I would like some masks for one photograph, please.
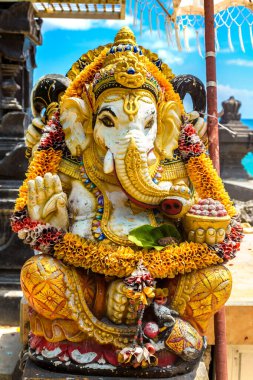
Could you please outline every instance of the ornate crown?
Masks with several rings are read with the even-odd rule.
[[[93,86],[93,91],[96,99],[104,91],[110,88],[116,88],[145,89],[151,92],[158,101],[160,91],[161,91],[159,84],[147,70],[145,66],[145,61],[146,59],[140,47],[136,44],[136,40],[134,35],[130,28],[124,26],[117,34],[114,41],[114,44],[108,52],[102,68],[94,77]]]

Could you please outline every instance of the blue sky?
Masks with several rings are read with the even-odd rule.
[[[198,76],[205,84],[205,61],[199,54],[196,45],[195,33],[189,29],[189,36],[190,52],[185,51],[179,52],[175,46],[168,46],[165,34],[163,30],[159,38],[157,30],[153,30],[151,35],[147,20],[144,20],[142,35],[140,35],[139,26],[133,26],[133,20],[131,16],[127,15],[125,20],[120,21],[108,20],[44,19],[42,30],[43,36],[43,45],[37,48],[37,52],[36,61],[38,66],[34,74],[34,80],[36,81],[42,76],[46,74],[53,73],[65,74],[68,70],[74,61],[87,51],[96,47],[113,41],[115,35],[120,28],[126,25],[130,26],[134,30],[138,43],[155,52],[170,66],[175,74],[192,74]],[[242,106],[240,110],[243,118],[253,118],[253,47],[251,44],[248,24],[242,28],[243,37],[245,48],[245,52],[241,51],[238,35],[238,30],[236,26],[232,27],[231,31],[234,48],[234,52],[231,52],[228,47],[227,30],[224,26],[218,30],[218,36],[220,47],[217,57],[218,98],[219,110],[221,109],[221,102],[233,95],[242,102]],[[202,51],[204,51],[203,33],[200,33],[200,39]]]

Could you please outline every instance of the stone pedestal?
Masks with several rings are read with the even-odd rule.
[[[41,44],[41,36],[40,31],[41,21],[34,18],[33,6],[28,2],[1,2],[0,7],[0,80],[1,84],[0,91],[0,311],[0,324],[6,324],[10,325],[19,323],[19,305],[21,294],[19,282],[19,272],[22,265],[32,254],[29,248],[24,246],[10,228],[10,218],[18,192],[18,188],[22,184],[28,164],[25,154],[24,133],[29,123],[30,115],[30,94],[32,87],[33,70],[35,66],[35,53],[36,45]]]
[[[112,377],[96,376],[84,376],[75,374],[65,373],[53,372],[39,367],[29,359],[28,360],[25,366],[23,374],[23,380],[33,380],[37,379],[54,380],[54,379],[63,380],[69,379],[74,380],[135,380],[138,376],[138,372],[136,369],[136,377],[132,378],[126,377],[122,378],[111,376]],[[169,380],[195,380],[196,371],[187,374],[170,378]],[[153,378],[149,380],[160,380],[159,378]]]

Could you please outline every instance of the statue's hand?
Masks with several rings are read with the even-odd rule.
[[[41,132],[39,131],[43,129],[45,125],[44,124],[40,118],[34,118],[28,128],[25,134],[25,143],[28,148],[32,149],[33,153],[36,150],[39,143],[41,136]]]
[[[67,230],[69,223],[67,207],[67,195],[63,192],[60,179],[58,175],[53,175],[47,172],[43,178],[39,176],[34,180],[28,181],[28,213],[32,220],[39,220],[52,225],[58,228],[63,228],[61,229]]]
[[[190,113],[188,113],[189,120],[194,123],[194,127],[199,136],[204,143],[206,142],[207,136],[207,124],[204,119],[200,115],[197,111],[193,111]]]
[[[200,199],[197,204],[194,204],[189,211],[183,218],[183,224],[188,240],[198,243],[206,243],[212,245],[223,242],[225,238],[225,235],[229,228],[230,221],[231,219],[222,203],[216,200],[209,198],[206,199]]]
[[[198,243],[208,243],[206,244],[212,245],[223,242],[225,238],[226,230],[223,228],[217,228],[219,229],[211,228],[206,228],[208,229],[200,228],[195,229],[197,230],[192,230],[188,232],[188,240],[191,241]]]

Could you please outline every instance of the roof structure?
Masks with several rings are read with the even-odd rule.
[[[79,18],[86,19],[125,19],[125,6],[126,0],[68,0],[70,1],[62,0],[55,1],[53,0],[44,1],[38,0],[29,0],[33,5],[37,16],[43,18]]]

